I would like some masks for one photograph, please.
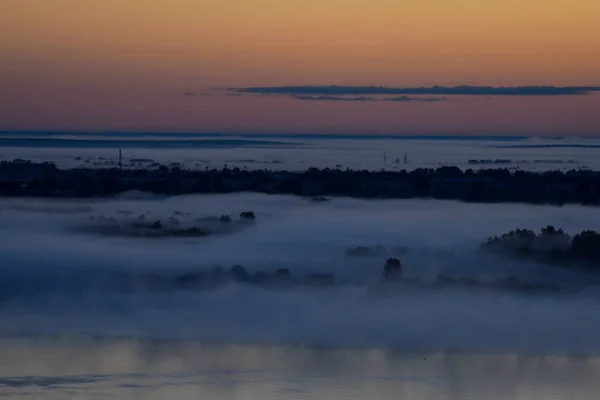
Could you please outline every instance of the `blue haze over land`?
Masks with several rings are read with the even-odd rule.
[[[56,162],[60,168],[106,166],[106,160],[116,161],[118,149],[124,149],[126,159],[145,159],[163,163],[177,162],[188,168],[221,168],[226,164],[230,167],[299,170],[315,167],[344,168],[378,170],[382,168],[393,169],[435,168],[441,165],[453,165],[469,169],[468,160],[510,160],[512,164],[505,167],[532,170],[567,169],[577,167],[600,169],[598,153],[600,138],[588,137],[469,136],[437,136],[351,135],[295,135],[180,133],[127,133],[109,132],[105,133],[65,132],[0,132],[0,160],[25,159]],[[103,158],[103,163],[97,163],[99,156]],[[405,154],[408,162],[403,164]]]
[[[130,398],[142,395],[146,399],[179,398],[234,399],[363,398],[450,399],[564,398],[593,399],[597,398],[600,349],[600,278],[599,274],[484,253],[478,248],[483,239],[516,228],[536,229],[551,224],[572,233],[600,228],[600,215],[594,207],[473,204],[432,200],[362,200],[335,197],[331,202],[312,202],[300,197],[254,194],[162,196],[130,191],[110,198],[86,199],[0,198],[0,349],[6,362],[0,368],[0,395],[16,398]],[[513,160],[502,168],[539,170],[585,168],[600,169],[597,138],[324,136],[121,133],[4,133],[0,133],[0,160],[26,159],[55,162],[61,167],[112,168],[121,148],[128,168],[142,168],[154,162],[199,169],[228,167],[302,170],[311,167],[370,169],[436,168],[441,164],[478,169],[468,160]],[[240,264],[252,273],[288,268],[293,275],[327,272],[335,274],[336,284],[326,287],[269,288],[232,282],[210,290],[154,290],[143,283],[123,286],[122,276],[176,276]],[[229,234],[201,237],[144,237],[110,236],[86,229],[92,218],[107,217],[121,223],[126,216],[185,220],[252,210],[257,218],[252,227]],[[399,248],[406,277],[420,285],[381,284],[384,256],[351,258],[345,251],[360,245]],[[556,287],[556,291],[524,292],[458,286],[430,287],[440,275],[488,284],[512,278],[531,285]]]
[[[600,353],[600,276],[531,262],[516,261],[479,252],[479,242],[488,236],[519,227],[536,228],[550,223],[572,232],[597,228],[600,221],[594,210],[578,206],[478,205],[441,201],[400,200],[378,201],[336,199],[328,203],[313,203],[301,198],[252,194],[164,197],[138,193],[128,193],[111,199],[81,200],[7,199],[0,201],[0,256],[4,265],[0,273],[0,292],[3,296],[0,335],[37,337],[69,335],[199,341],[209,343],[268,344],[363,348],[388,348],[406,351],[506,352],[579,355]],[[169,276],[221,267],[226,268],[239,263],[252,272],[289,268],[292,274],[334,272],[339,285],[327,288],[276,290],[234,284],[213,290],[154,291],[142,285],[124,292],[119,282],[121,274],[143,275],[157,273]],[[167,218],[175,213],[182,219],[241,212],[248,209],[256,212],[256,225],[233,234],[192,238],[165,238],[113,237],[76,229],[89,223],[89,216],[123,217],[125,212],[156,218]],[[559,292],[522,294],[455,287],[429,289],[390,286],[386,289],[379,286],[385,256],[355,259],[346,255],[346,249],[361,245],[378,245],[407,248],[401,257],[407,276],[425,283],[434,281],[439,274],[490,282],[515,277],[526,283],[558,285]]]

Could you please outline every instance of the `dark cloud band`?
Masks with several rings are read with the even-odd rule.
[[[292,95],[292,99],[293,98],[297,100],[314,101],[355,101],[359,102],[370,101],[375,101],[376,99],[369,97],[362,96],[358,97],[352,97],[334,96],[324,95],[316,96],[296,95]]]
[[[331,96],[358,96],[381,95],[398,95],[402,96],[415,95],[431,95],[444,96],[457,95],[508,96],[540,96],[583,95],[600,91],[600,86],[521,86],[509,87],[475,86],[462,85],[464,86],[400,87],[366,86],[284,86],[228,88],[229,93],[239,93],[285,95],[292,96],[296,98],[308,96],[326,97]],[[317,100],[316,97],[309,100]]]
[[[385,101],[398,102],[435,102],[444,101],[447,99],[443,97],[419,97],[399,96],[401,97],[396,97],[386,98],[382,99]]]

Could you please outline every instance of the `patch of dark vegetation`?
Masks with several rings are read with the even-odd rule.
[[[152,273],[133,275],[125,275],[129,287],[137,290],[141,289],[154,290],[195,290],[212,289],[225,285],[233,283],[258,286],[266,288],[327,288],[339,284],[345,284],[330,272],[321,272],[298,275],[286,268],[280,268],[273,271],[266,271],[262,270],[254,272],[248,271],[243,265],[234,265],[228,270],[221,267],[171,275]],[[553,292],[560,291],[559,287],[546,284],[537,284],[522,282],[518,277],[510,277],[494,281],[481,281],[473,278],[453,277],[441,273],[436,280],[427,282],[404,277],[402,262],[396,258],[389,258],[383,266],[380,284],[384,285],[391,284],[390,289],[399,285],[398,289],[414,287],[422,289],[451,288],[486,290],[514,291],[526,293],[532,292]]]
[[[346,251],[346,255],[356,257],[371,257],[385,255],[386,251],[385,247],[380,245],[375,246],[359,246],[351,248]]]
[[[389,280],[398,279],[402,278],[402,265],[399,259],[395,258],[388,258],[384,266],[384,277]]]
[[[152,218],[144,214],[134,217],[129,217],[130,213],[116,213],[120,217],[91,216],[86,224],[78,227],[77,230],[91,233],[112,236],[147,237],[202,237],[217,234],[224,234],[233,233],[250,226],[255,222],[256,217],[253,212],[248,211],[240,214],[239,218],[234,220],[230,215],[215,216],[184,220],[172,216],[164,219]],[[180,213],[179,216],[189,216],[189,214]]]
[[[597,231],[586,230],[572,237],[562,229],[557,229],[552,226],[545,226],[538,232],[528,229],[518,229],[505,233],[500,236],[492,236],[482,243],[482,248],[494,252],[511,256],[535,259],[539,261],[553,263],[569,267],[577,267],[600,272],[600,235]]]
[[[216,193],[257,192],[271,194],[285,194],[302,196],[317,202],[327,202],[330,196],[366,198],[431,198],[490,203],[513,202],[561,205],[574,203],[588,205],[600,205],[600,172],[581,169],[542,172],[524,171],[512,171],[506,168],[471,169],[463,170],[454,166],[446,166],[433,169],[420,168],[413,170],[375,171],[334,168],[310,168],[302,172],[259,170],[250,170],[235,168],[188,170],[179,165],[157,165],[153,168],[122,169],[115,167],[60,170],[53,164],[2,162],[0,166],[0,196],[79,197],[104,197],[134,190],[164,195],[176,195],[198,193]]]
[[[174,276],[170,276],[152,273],[134,276],[128,275],[130,283],[134,283],[133,287],[141,287],[154,290],[209,289],[232,283],[236,283],[274,287],[306,286],[317,287],[332,286],[335,282],[335,276],[330,273],[313,273],[296,278],[288,268],[280,268],[273,272],[264,271],[250,272],[240,265],[234,265],[228,270],[218,267],[208,270],[182,273]]]
[[[404,254],[409,250],[405,247],[401,246],[397,246],[392,248],[388,250],[384,246],[380,245],[370,246],[361,245],[346,250],[346,255],[352,257],[377,257],[389,255],[390,256],[396,256]]]
[[[324,196],[315,196],[310,199],[312,202],[321,203],[327,202],[331,201],[331,199]]]
[[[243,220],[247,220],[254,221],[256,217],[255,218],[255,214],[251,211],[240,212],[240,219]]]

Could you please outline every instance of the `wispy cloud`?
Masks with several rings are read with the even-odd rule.
[[[400,102],[438,102],[448,100],[444,97],[417,97],[403,96],[399,96],[401,97],[384,98],[383,101]]]
[[[321,95],[317,96],[303,95],[291,95],[292,98],[297,100],[312,101],[331,101],[354,102],[388,101],[393,102],[437,102],[446,100],[446,98],[438,97],[417,97],[405,96],[386,98],[377,98],[366,96],[351,97],[347,96],[339,96]]]
[[[190,91],[182,93],[184,94],[182,95],[188,97],[195,96],[210,96],[213,94],[206,92],[202,92],[198,93]],[[233,94],[237,96],[242,95],[241,93],[240,93],[238,94]]]
[[[380,95],[400,95],[404,96],[415,95],[428,95],[445,96],[456,95],[479,96],[550,96],[573,95],[582,95],[600,91],[600,86],[514,86],[510,87],[476,86],[465,85],[459,86],[436,86],[427,87],[394,87],[372,86],[282,86],[260,87],[247,87],[229,88],[228,93],[239,93],[285,95],[298,97],[305,96],[357,96]]]
[[[354,97],[332,96],[327,95],[313,96],[304,96],[294,95],[291,97],[297,100],[314,101],[356,101],[360,102],[367,101],[375,101],[376,99],[369,97],[364,96]]]

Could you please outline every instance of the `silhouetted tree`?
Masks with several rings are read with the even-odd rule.
[[[240,213],[240,219],[245,220],[255,220],[256,217],[255,216],[254,212],[250,211],[245,211]]]
[[[588,230],[582,232],[574,237],[571,246],[571,250],[574,257],[594,261],[600,261],[600,234],[594,231]]]
[[[387,279],[396,279],[401,278],[402,274],[402,266],[400,261],[396,258],[388,258],[384,266],[384,277]]]

